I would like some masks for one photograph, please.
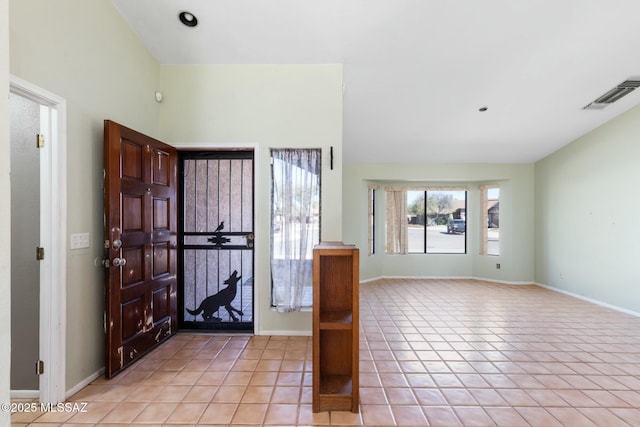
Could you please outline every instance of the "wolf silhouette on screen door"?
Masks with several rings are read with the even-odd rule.
[[[228,279],[223,282],[228,285],[228,286],[217,293],[207,297],[203,300],[197,309],[193,310],[187,309],[189,313],[195,316],[201,313],[204,321],[221,321],[221,318],[213,316],[221,307],[225,308],[234,322],[238,322],[240,320],[234,315],[234,311],[243,317],[243,312],[237,309],[230,304],[235,299],[237,291],[237,284],[243,276],[238,276],[237,270],[235,270]]]

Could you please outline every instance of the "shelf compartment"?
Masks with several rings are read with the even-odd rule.
[[[318,411],[330,410],[337,411],[353,411],[354,406],[353,395],[353,385],[351,375],[326,375],[321,377],[320,393],[318,395],[316,401]]]
[[[353,365],[352,330],[320,330],[319,335],[319,356],[318,365],[321,369],[320,374],[320,379],[325,378],[330,378],[342,376],[351,376]]]
[[[324,256],[320,257],[320,278],[322,285],[319,291],[319,305],[320,321],[324,320],[324,315],[330,313],[351,312],[353,309],[353,290],[350,282],[353,275],[353,266],[351,257],[342,255],[336,256]]]
[[[352,380],[351,375],[321,375],[320,382],[320,395],[351,395],[352,391]]]

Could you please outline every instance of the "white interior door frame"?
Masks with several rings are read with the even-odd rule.
[[[41,261],[40,276],[40,298],[39,343],[40,360],[45,362],[44,374],[39,377],[39,398],[41,403],[57,403],[65,401],[66,385],[66,245],[67,214],[66,171],[66,101],[58,96],[15,76],[10,76],[10,92],[41,104],[41,130],[45,135],[45,146],[41,151],[40,230],[41,245],[45,250],[45,259]]]

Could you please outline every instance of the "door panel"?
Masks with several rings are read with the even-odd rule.
[[[105,259],[109,261],[106,278],[105,328],[107,357],[105,375],[109,379],[176,332],[177,326],[177,214],[176,182],[177,154],[175,148],[111,121],[106,120],[105,128]]]

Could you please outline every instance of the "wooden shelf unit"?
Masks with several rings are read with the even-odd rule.
[[[359,411],[359,250],[353,245],[345,245],[339,242],[324,242],[314,247],[313,260],[313,385],[312,389],[313,411]]]

